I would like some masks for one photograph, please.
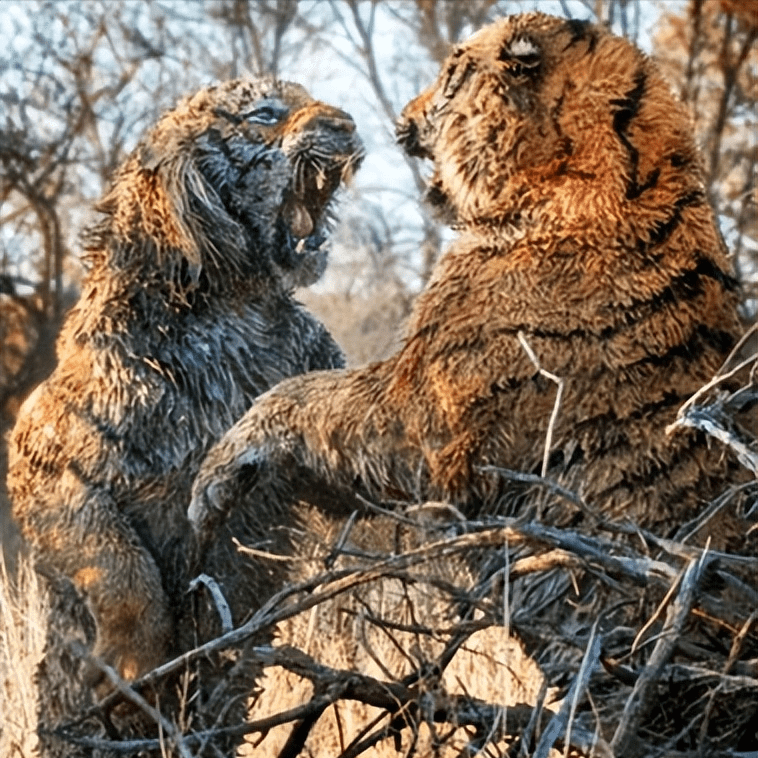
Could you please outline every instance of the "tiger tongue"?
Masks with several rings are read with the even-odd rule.
[[[312,233],[314,226],[313,220],[304,205],[298,201],[292,198],[286,205],[283,213],[285,222],[289,227],[294,237],[299,238],[304,238],[308,236]]]

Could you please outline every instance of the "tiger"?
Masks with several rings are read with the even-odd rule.
[[[208,453],[194,482],[189,517],[201,544],[210,544],[230,518],[258,520],[259,540],[287,529],[303,501],[331,518],[372,512],[366,504],[392,509],[442,502],[469,519],[510,517],[600,536],[613,527],[621,544],[622,525],[666,538],[688,523],[700,525],[692,540],[716,550],[741,551],[750,528],[735,497],[701,521],[697,519],[730,484],[751,476],[722,444],[689,427],[668,433],[681,406],[715,375],[740,340],[739,287],[707,193],[702,162],[687,109],[672,93],[656,63],[628,41],[592,23],[532,13],[497,20],[451,50],[434,83],[405,106],[397,125],[398,142],[408,155],[431,163],[426,200],[455,233],[414,304],[399,349],[387,359],[354,368],[322,371],[287,379],[265,393]],[[548,571],[544,582],[528,576],[509,586],[515,615],[555,629],[563,622],[590,626],[595,612],[611,627],[634,628],[628,605],[614,599],[614,615],[602,610],[603,586],[590,571],[553,581]],[[476,557],[462,571],[487,572],[488,560]],[[282,587],[273,582],[260,604]],[[553,673],[569,665],[557,660],[551,663]]]
[[[323,324],[295,300],[294,289],[315,283],[326,268],[338,192],[355,175],[365,152],[350,114],[312,98],[300,84],[265,77],[236,79],[211,85],[183,99],[148,131],[115,174],[110,188],[95,207],[101,217],[84,233],[86,275],[78,302],[68,315],[57,343],[58,367],[23,405],[10,439],[8,484],[15,516],[40,571],[51,579],[53,593],[48,650],[40,672],[41,711],[48,726],[74,716],[106,684],[103,665],[130,682],[199,642],[192,635],[190,581],[202,573],[215,577],[236,621],[247,612],[247,603],[234,605],[234,598],[257,594],[256,578],[224,563],[234,554],[232,546],[196,553],[187,514],[192,482],[205,454],[264,391],[290,375],[344,366],[343,353]],[[89,663],[76,658],[66,646],[73,636],[88,645]],[[70,755],[71,746],[51,738],[48,755]]]

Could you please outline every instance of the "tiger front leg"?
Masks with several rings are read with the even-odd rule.
[[[106,493],[90,493],[82,507],[50,524],[49,512],[43,529],[37,529],[37,537],[33,542],[42,572],[53,577],[52,590],[61,585],[61,575],[66,578],[91,614],[95,627],[95,639],[89,650],[85,685],[93,685],[103,678],[103,665],[111,666],[124,680],[132,681],[166,660],[173,633],[173,620],[158,566],[136,533]],[[55,618],[54,609],[50,620],[53,639],[57,629],[66,628],[68,621]],[[71,645],[73,634],[57,640],[58,645]]]
[[[336,515],[343,515],[360,506],[353,492],[370,497],[411,498],[421,452],[404,436],[401,416],[384,398],[386,383],[382,379],[382,366],[377,364],[365,370],[316,372],[286,380],[258,399],[245,416],[231,428],[207,455],[194,482],[192,499],[188,515],[202,545],[208,542],[247,492],[278,491],[289,492],[293,500],[304,500]]]

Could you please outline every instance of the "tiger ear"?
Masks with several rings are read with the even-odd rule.
[[[147,144],[141,144],[138,149],[138,157],[141,167],[150,173],[154,173],[160,166],[162,162],[163,156]]]
[[[514,77],[532,77],[538,72],[542,58],[542,51],[534,41],[527,37],[519,36],[506,42],[499,51],[498,60],[504,64],[509,74]]]

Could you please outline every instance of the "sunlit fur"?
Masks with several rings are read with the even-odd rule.
[[[729,455],[696,433],[668,436],[664,431],[683,401],[715,374],[739,334],[736,285],[706,192],[688,112],[672,95],[654,63],[627,41],[586,23],[532,14],[507,18],[486,28],[452,51],[435,83],[406,107],[398,124],[398,139],[407,152],[433,161],[428,199],[454,223],[459,235],[441,257],[424,292],[415,303],[402,349],[388,360],[355,370],[318,373],[285,381],[261,398],[209,454],[195,482],[190,517],[206,539],[248,488],[249,509],[266,499],[266,488],[301,469],[321,479],[324,492],[341,487],[378,500],[450,500],[468,513],[523,513],[529,502],[510,479],[482,468],[489,466],[540,473],[558,385],[538,367],[563,381],[563,396],[554,420],[546,474],[577,490],[596,513],[666,531],[685,521],[720,487],[730,470]],[[559,523],[581,523],[586,515],[556,497],[543,503],[542,518]],[[715,545],[730,538],[710,521]],[[344,496],[346,510],[357,504]]]
[[[162,117],[116,173],[111,189],[97,206],[102,216],[85,237],[88,272],[79,301],[67,318],[58,345],[58,369],[24,404],[10,442],[9,486],[15,515],[40,567],[60,590],[52,612],[50,646],[42,677],[43,716],[50,723],[77,712],[75,678],[98,678],[65,649],[77,616],[76,597],[84,597],[95,623],[92,653],[130,680],[192,643],[187,580],[204,569],[221,576],[226,553],[209,551],[193,560],[187,511],[192,480],[206,451],[250,406],[254,398],[286,376],[343,365],[343,355],[322,324],[292,298],[293,287],[314,282],[325,268],[333,194],[358,166],[364,152],[349,114],[312,99],[300,85],[264,79],[231,81],[202,90]]]

